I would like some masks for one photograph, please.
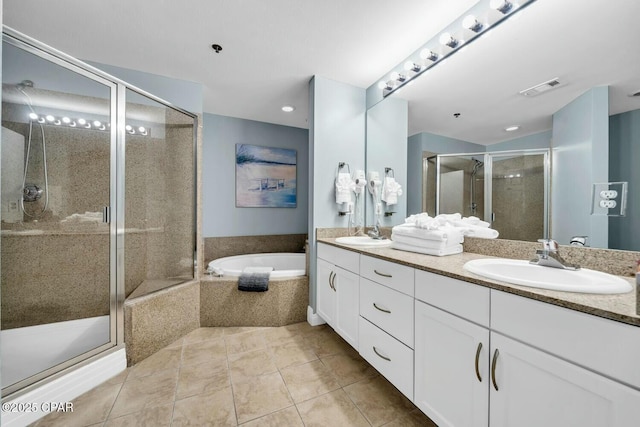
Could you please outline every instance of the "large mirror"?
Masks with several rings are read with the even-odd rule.
[[[407,215],[423,211],[426,204],[423,173],[425,160],[431,155],[551,148],[550,236],[567,245],[574,235],[588,235],[588,246],[640,251],[640,134],[640,50],[636,46],[640,33],[634,18],[640,14],[640,3],[635,0],[617,0],[615,6],[604,0],[588,1],[564,0],[560,2],[537,1],[419,77],[413,82],[379,102],[383,104],[393,99],[408,100]],[[593,183],[628,181],[628,197],[625,217],[592,215]],[[367,156],[384,157],[377,148],[367,146]],[[551,82],[527,95],[520,93],[544,82]],[[510,126],[519,126],[515,131],[506,131]]]

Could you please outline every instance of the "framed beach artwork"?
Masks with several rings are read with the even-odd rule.
[[[260,207],[293,208],[297,207],[296,177],[297,173],[297,150],[272,147],[259,146],[244,144],[236,144],[236,207]]]

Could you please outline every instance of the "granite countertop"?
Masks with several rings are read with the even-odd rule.
[[[494,258],[489,256],[466,252],[456,255],[440,257],[426,255],[398,250],[390,248],[360,247],[338,244],[335,238],[320,238],[316,241],[384,260],[394,262],[414,268],[502,291],[582,312],[640,327],[640,319],[636,307],[636,284],[633,278],[619,276],[633,285],[632,291],[624,294],[615,294],[609,295],[578,293],[546,290],[511,284],[504,282],[486,278],[466,271],[462,267],[467,261],[484,258]]]

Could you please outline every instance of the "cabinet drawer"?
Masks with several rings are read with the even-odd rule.
[[[368,279],[394,289],[410,296],[414,296],[414,269],[395,263],[363,255],[360,258],[360,275]]]
[[[464,318],[486,327],[489,327],[490,311],[490,289],[477,285],[420,270],[416,270],[415,282],[416,298],[417,299]]]
[[[407,397],[413,401],[414,362],[413,351],[409,348],[360,316],[360,322],[359,351],[362,356],[366,360]]]
[[[371,281],[367,279],[361,278],[360,285],[360,315],[388,333],[408,346],[413,348],[414,333],[414,321],[413,317],[414,309],[414,299],[409,296]]]
[[[625,324],[499,291],[491,290],[491,329],[595,371],[640,389],[640,370],[638,366],[640,359],[640,327]]]
[[[317,247],[317,257],[325,260],[337,266],[339,266],[349,271],[359,274],[359,260],[360,256],[358,253],[338,248],[318,242]]]

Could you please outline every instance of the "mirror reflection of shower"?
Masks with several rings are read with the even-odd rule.
[[[47,209],[49,202],[49,189],[47,164],[46,141],[45,132],[43,124],[37,121],[38,116],[33,107],[33,103],[27,91],[30,88],[34,88],[34,82],[30,80],[24,80],[16,85],[15,89],[24,96],[26,104],[30,111],[29,116],[29,124],[26,153],[24,161],[24,170],[22,184],[22,192],[19,200],[22,213],[31,218],[35,219],[44,214]],[[42,166],[44,188],[32,183],[27,183],[27,178],[32,147],[34,121],[41,133]],[[44,203],[40,211],[35,210],[30,214],[25,207],[25,203],[34,203],[41,199],[44,194]]]

